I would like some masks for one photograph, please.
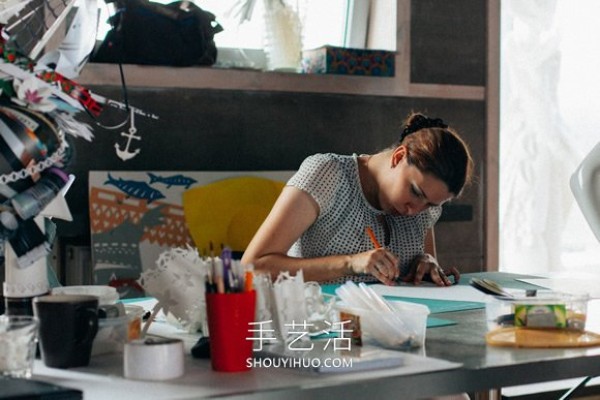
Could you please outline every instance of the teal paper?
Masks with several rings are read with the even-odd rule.
[[[485,308],[485,303],[477,302],[459,301],[432,299],[416,298],[392,296],[383,296],[386,300],[393,301],[402,301],[426,305],[429,309],[431,313],[441,313]]]
[[[321,285],[321,289],[323,294],[327,294],[336,296],[336,294],[335,290],[341,286],[341,284],[328,284],[324,285]]]
[[[444,319],[429,316],[427,320],[427,328],[432,328],[444,326],[454,325],[458,324],[455,321]]]

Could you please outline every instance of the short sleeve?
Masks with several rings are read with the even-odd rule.
[[[333,154],[316,154],[306,158],[301,165],[299,169],[286,184],[307,192],[317,203],[320,209],[320,214],[327,213],[334,203],[333,199],[336,195],[341,181],[343,178],[343,171],[338,161]]]
[[[426,228],[429,229],[433,227],[436,224],[440,217],[442,213],[442,207],[440,206],[435,206],[428,208],[427,212],[428,216],[428,217],[425,223]]]

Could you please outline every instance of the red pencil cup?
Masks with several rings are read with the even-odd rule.
[[[211,363],[214,371],[231,372],[245,371],[250,369],[247,359],[252,358],[253,348],[253,340],[249,340],[253,335],[253,325],[249,325],[255,320],[256,292],[252,290],[247,292],[231,293],[206,293],[206,299],[208,326],[209,330]]]

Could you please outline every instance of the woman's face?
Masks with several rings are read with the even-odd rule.
[[[396,215],[401,215],[408,216],[417,214],[431,206],[436,206],[441,205],[452,198],[453,196],[448,190],[447,185],[441,180],[429,173],[423,173],[416,167],[407,163],[406,151],[406,147],[400,146],[393,151],[388,173],[388,177],[380,189],[380,204],[384,212]]]

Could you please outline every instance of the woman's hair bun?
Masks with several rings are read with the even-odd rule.
[[[412,133],[416,132],[422,129],[431,128],[448,128],[448,125],[444,123],[443,119],[437,118],[431,118],[419,113],[417,113],[410,116],[407,121],[403,130],[401,137],[401,141],[408,135]]]

